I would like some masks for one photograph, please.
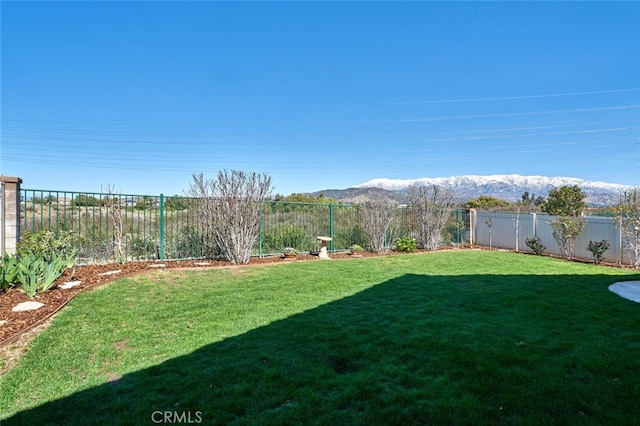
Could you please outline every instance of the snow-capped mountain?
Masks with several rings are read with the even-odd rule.
[[[528,191],[530,195],[547,197],[549,189],[576,185],[587,195],[586,202],[591,205],[605,205],[617,202],[620,194],[632,188],[631,186],[611,183],[592,181],[576,178],[564,177],[526,176],[511,174],[509,175],[492,175],[486,176],[474,175],[454,176],[446,178],[423,178],[406,180],[381,178],[372,180],[356,186],[356,188],[380,188],[392,191],[406,191],[408,187],[414,184],[437,185],[451,190],[455,198],[460,200],[471,199],[483,195],[491,196],[510,201],[518,201],[524,193]]]

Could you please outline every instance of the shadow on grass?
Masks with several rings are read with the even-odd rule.
[[[194,352],[23,412],[3,421],[1,425],[144,424],[176,423],[207,424],[386,424],[545,423],[631,423],[640,416],[640,385],[635,373],[640,370],[640,333],[637,326],[638,306],[606,291],[614,276],[425,276],[409,274],[383,283],[356,294],[199,349]]]

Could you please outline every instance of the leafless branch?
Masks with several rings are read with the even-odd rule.
[[[409,187],[408,192],[409,197],[412,206],[415,210],[418,222],[419,232],[417,240],[419,245],[423,248],[429,250],[434,250],[437,246],[441,239],[442,233],[453,207],[453,194],[449,190],[435,185],[427,186],[423,184],[416,184]]]
[[[234,170],[230,171],[224,170],[219,172],[216,179],[205,179],[202,174],[194,174],[192,183],[189,190],[189,194],[196,199],[195,208],[198,221],[215,239],[223,254],[229,261],[240,264],[245,264],[249,262],[251,252],[258,238],[259,226],[259,212],[264,202],[270,195],[272,190],[271,177],[265,174],[249,173]]]

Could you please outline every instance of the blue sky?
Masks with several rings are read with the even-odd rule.
[[[212,177],[223,168],[271,174],[276,193],[308,192],[332,188],[346,188],[376,178],[408,179],[473,174],[509,174],[563,176],[634,185],[640,185],[640,2],[36,2],[1,1],[1,121],[0,174],[21,177],[25,188],[83,191],[99,191],[109,185],[123,193],[180,195],[188,188],[193,172]]]

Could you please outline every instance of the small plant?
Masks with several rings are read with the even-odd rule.
[[[354,244],[350,246],[349,249],[351,252],[351,253],[355,253],[362,252],[363,250],[363,249],[360,245],[356,244]]]
[[[546,249],[546,247],[542,244],[541,239],[538,235],[534,237],[529,237],[525,240],[525,244],[531,249],[534,254],[539,255],[543,254],[543,253]]]
[[[417,248],[417,244],[416,239],[404,236],[406,237],[400,237],[396,242],[395,247],[396,251],[407,253],[413,253]]]
[[[16,280],[20,285],[24,293],[31,298],[35,297],[37,292],[43,292],[49,290],[53,285],[56,279],[60,277],[66,269],[72,267],[75,263],[75,254],[65,257],[59,255],[50,260],[45,260],[41,254],[24,250],[19,260],[18,265],[18,270],[16,274]]]
[[[587,246],[587,250],[591,252],[594,258],[595,264],[599,264],[603,257],[605,251],[610,248],[610,244],[606,239],[601,241],[589,241],[589,244]]]
[[[0,264],[0,290],[2,290],[13,287],[17,283],[18,273],[20,269],[18,260],[16,256],[14,255],[5,254],[2,258]]]
[[[21,256],[18,264],[19,268],[17,276],[17,282],[21,285],[21,289],[28,297],[33,298],[37,293],[40,277],[40,272],[41,268],[44,264],[42,258],[32,252],[30,253],[24,252]]]
[[[491,251],[492,247],[492,235],[491,231],[493,224],[493,220],[492,218],[488,218],[486,219],[485,220],[485,224],[487,225],[489,234],[489,248]]]
[[[286,247],[284,250],[285,257],[286,256],[294,256],[298,254],[298,250],[292,247]]]

